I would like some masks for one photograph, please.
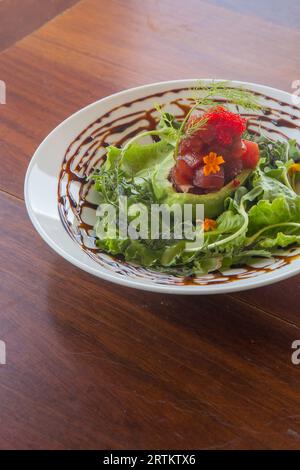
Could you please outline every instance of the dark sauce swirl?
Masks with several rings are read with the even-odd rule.
[[[158,100],[168,108],[172,107],[172,112],[179,120],[183,118],[189,110],[192,100],[176,96],[182,93],[187,94],[188,88],[181,88],[158,93],[134,100],[114,108],[97,119],[88,126],[71,142],[66,151],[61,168],[58,185],[58,208],[60,217],[65,228],[73,240],[96,262],[107,269],[123,275],[146,278],[158,284],[171,285],[205,285],[231,282],[251,277],[257,273],[269,273],[290,263],[299,256],[297,251],[290,249],[287,255],[277,256],[270,265],[261,267],[242,266],[242,272],[235,274],[237,269],[232,270],[232,274],[216,272],[197,279],[193,277],[183,278],[158,272],[125,262],[122,257],[114,258],[101,252],[97,247],[93,225],[98,204],[89,177],[101,164],[105,159],[106,147],[112,144],[120,148],[129,139],[141,131],[152,130],[157,127],[157,113],[152,104]],[[290,136],[290,131],[298,131],[300,127],[300,112],[299,108],[254,91],[254,93],[271,105],[264,107],[262,112],[255,114],[241,114],[248,119],[248,130],[253,133],[258,134],[265,132],[275,139],[279,138],[287,140]]]

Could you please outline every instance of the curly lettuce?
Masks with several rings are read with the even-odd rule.
[[[216,219],[215,229],[205,233],[202,247],[187,248],[187,240],[179,240],[175,238],[153,240],[149,239],[113,238],[108,229],[104,238],[100,228],[100,217],[94,226],[99,249],[114,256],[121,256],[127,261],[163,271],[169,271],[177,275],[201,275],[218,270],[225,270],[235,266],[254,263],[258,259],[271,257],[276,250],[300,244],[300,198],[296,187],[300,157],[300,151],[295,140],[287,142],[279,141],[275,142],[265,137],[260,137],[258,141],[261,157],[257,168],[245,184],[237,189],[232,196],[225,200],[223,211]],[[137,136],[121,149],[112,146],[108,148],[106,161],[92,176],[95,191],[100,195],[100,204],[111,203],[117,207],[119,196],[128,196],[128,209],[136,204],[142,203],[148,206],[158,203],[157,187],[153,188],[154,175],[161,174],[162,161],[170,161],[173,155],[179,126],[172,115],[163,113],[157,129]],[[141,137],[158,136],[160,141],[143,144],[137,142]],[[135,218],[131,213],[130,220]]]

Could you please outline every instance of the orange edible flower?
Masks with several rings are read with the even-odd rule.
[[[223,157],[222,156],[218,156],[216,152],[210,152],[209,154],[202,158],[205,164],[204,169],[204,175],[207,176],[212,173],[218,173],[220,170],[220,165],[224,163],[225,161]]]
[[[215,230],[216,226],[217,226],[217,222],[215,220],[207,218],[205,218],[204,221],[204,231],[206,232],[210,231]]]
[[[294,174],[298,172],[300,172],[300,165],[299,163],[295,163],[291,165],[288,170],[290,174]]]

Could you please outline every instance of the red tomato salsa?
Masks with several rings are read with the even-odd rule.
[[[246,128],[246,120],[239,115],[227,110],[221,106],[209,110],[204,114],[197,111],[190,116],[185,127],[185,135],[180,142],[178,156],[172,172],[172,180],[178,191],[202,193],[217,191],[234,179],[245,168],[255,168],[259,159],[259,149],[257,143],[242,139],[242,135]]]

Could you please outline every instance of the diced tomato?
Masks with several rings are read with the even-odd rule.
[[[243,155],[242,154],[242,159],[244,168],[248,168],[252,169],[256,167],[258,163],[259,159],[259,148],[257,143],[256,142],[244,140],[244,143],[246,147],[246,149]]]
[[[202,140],[206,144],[211,144],[214,140],[215,142],[216,134],[216,130],[213,126],[206,123],[203,128],[202,127],[200,131]]]
[[[232,158],[236,158],[238,159],[245,153],[246,149],[246,147],[244,141],[240,139],[240,137],[236,138],[235,139],[230,150],[230,154]]]
[[[201,166],[203,163],[203,157],[197,156],[195,154],[191,153],[192,154],[186,154],[180,157],[179,158],[187,163],[187,165],[193,169],[194,169]]]
[[[175,185],[181,190],[183,186],[200,191],[200,193],[219,190],[230,181],[234,180],[241,172],[243,168],[253,168],[257,165],[259,157],[259,152],[257,144],[247,141],[243,141],[241,137],[246,127],[246,119],[239,115],[231,112],[221,106],[211,108],[205,113],[196,111],[190,116],[185,127],[185,134],[180,143],[176,164],[172,172],[172,178]],[[221,168],[210,169],[207,171],[217,171],[206,176],[204,174],[204,163],[207,168],[207,161],[204,161],[204,157],[208,157],[212,153],[221,158]]]
[[[187,178],[191,178],[193,173],[192,168],[188,165],[186,161],[180,158],[177,160],[177,164],[176,167],[180,173],[181,174],[185,177]]]
[[[176,165],[173,172],[173,177],[178,185],[181,185],[190,184],[192,180],[193,174],[193,168],[191,167],[183,156],[179,156],[177,160]]]
[[[207,176],[204,175],[204,170],[202,166],[201,168],[197,169],[193,180],[193,184],[198,187],[209,190],[218,190],[222,188],[224,184],[224,171],[222,167],[219,172],[214,174],[211,174]]]
[[[182,139],[179,145],[179,155],[185,155],[187,153],[191,152],[192,143],[190,139],[186,138],[184,139]]]
[[[223,165],[225,174],[225,181],[226,183],[232,180],[233,179],[242,171],[243,167],[243,162],[241,158],[232,158],[232,159],[225,162],[227,163]]]
[[[193,141],[194,138],[200,142],[207,144],[212,142],[215,138],[216,132],[215,127],[210,125],[207,121],[203,126],[199,126],[199,130],[194,132],[190,139]],[[204,116],[201,112],[197,111],[193,111],[195,112],[190,116],[186,125],[186,129],[187,131],[192,128],[196,128],[197,127],[197,123],[199,123],[203,120],[203,116]],[[196,141],[192,142],[192,145],[197,142]]]
[[[179,154],[182,155],[188,154],[192,153],[196,155],[200,155],[202,151],[203,147],[203,142],[200,135],[194,135],[185,138],[180,142],[179,149]]]
[[[182,173],[178,167],[179,166],[175,166],[172,171],[172,177],[177,186],[184,185],[189,185],[191,179]]]

